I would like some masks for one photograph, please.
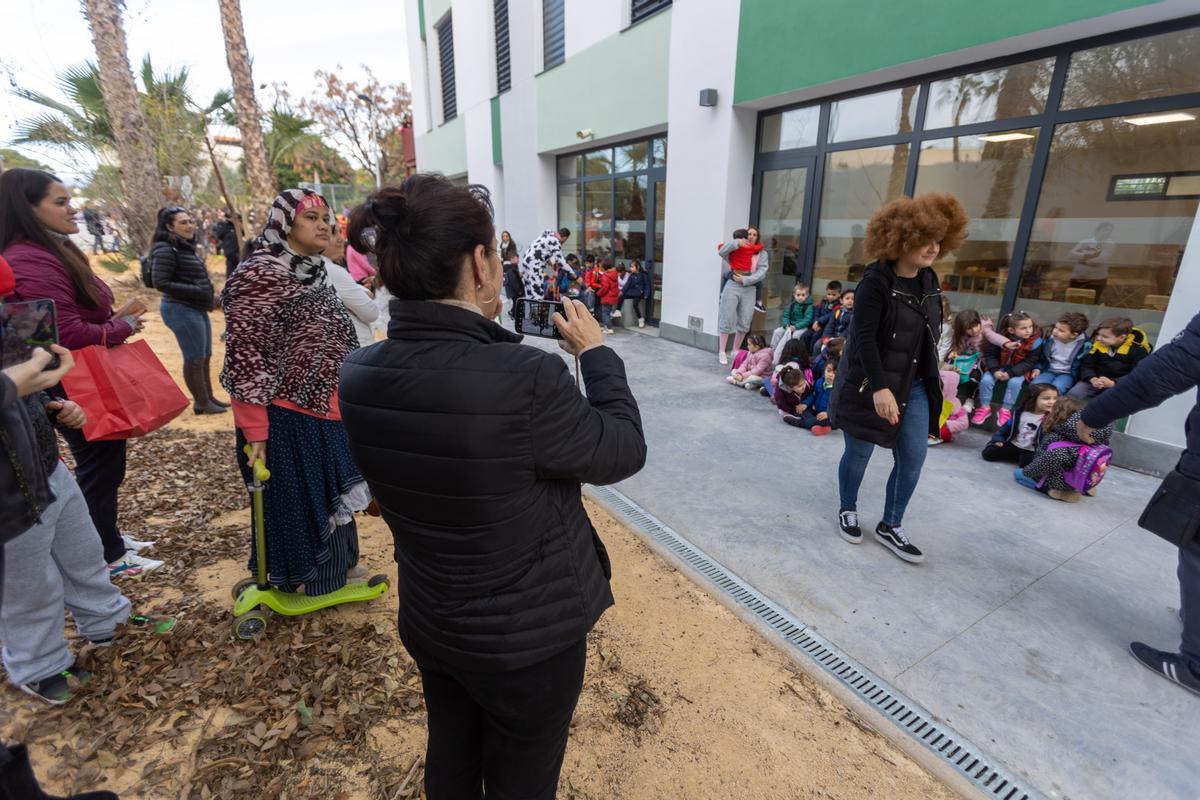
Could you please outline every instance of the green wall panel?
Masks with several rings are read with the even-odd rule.
[[[492,98],[490,102],[491,114],[491,135],[493,164],[497,165],[501,165],[503,160],[502,153],[501,110],[501,101],[499,96]]]
[[[449,122],[433,129],[422,137],[418,165],[419,171],[440,172],[447,176],[461,175],[467,172],[467,154],[464,116],[459,116]]]
[[[421,40],[424,41],[426,38],[426,28],[425,13],[424,0],[417,0],[418,10],[419,34]]]
[[[1003,3],[979,3],[968,0],[907,0],[900,2],[830,0],[741,0],[734,102],[742,103],[1073,22],[1150,4],[1158,0],[1007,0]]]
[[[592,129],[596,139],[667,123],[669,46],[671,12],[667,11],[603,40],[537,76],[538,150],[542,152],[584,144],[575,134],[580,129]]]

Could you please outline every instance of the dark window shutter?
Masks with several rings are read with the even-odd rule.
[[[509,25],[508,4],[507,0],[494,0],[495,34],[497,81],[497,93],[503,93],[511,88],[510,48],[509,39]]]
[[[457,113],[456,104],[455,69],[453,39],[452,18],[448,17],[437,29],[439,58],[440,63],[443,110],[444,121],[449,121],[455,118]]]
[[[544,59],[543,69],[548,69],[562,63],[565,59],[565,0],[543,0]]]
[[[672,0],[631,0],[631,24],[635,24],[658,12],[667,8],[672,4]]]

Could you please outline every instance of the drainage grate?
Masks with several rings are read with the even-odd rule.
[[[587,493],[630,526],[666,548],[714,586],[775,630],[789,643],[890,720],[903,731],[989,796],[1001,800],[1042,800],[1043,796],[944,723],[934,721],[933,715],[857,662],[757,591],[749,584],[706,554],[622,493],[609,487],[586,486]]]

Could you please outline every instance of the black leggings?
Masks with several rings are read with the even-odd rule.
[[[125,477],[127,440],[108,440],[88,441],[79,429],[60,429],[69,446],[76,463],[75,477],[86,500],[91,518],[102,540],[106,562],[110,563],[122,558],[126,549],[117,523],[118,509],[118,491]]]
[[[1029,464],[1035,457],[1035,452],[1016,447],[1010,443],[1001,443],[989,442],[982,451],[981,456],[985,461],[1014,463],[1023,468]]]

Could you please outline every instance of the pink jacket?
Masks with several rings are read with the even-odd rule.
[[[944,425],[952,437],[966,431],[969,426],[968,416],[957,397],[957,392],[959,380],[957,372],[941,371],[940,375],[942,386],[943,398],[951,401],[953,410]]]
[[[757,351],[749,354],[738,366],[737,370],[748,376],[766,377],[771,371],[773,364],[773,350],[768,347],[764,347]]]
[[[347,245],[346,250],[346,263],[350,274],[355,282],[360,282],[365,278],[375,275],[376,271],[370,264],[366,256],[353,249],[351,246]]]
[[[93,278],[100,302],[98,308],[87,308],[79,303],[67,269],[55,254],[36,244],[23,241],[12,245],[2,254],[11,266],[15,278],[16,288],[10,300],[19,301],[50,299],[55,301],[59,342],[68,349],[75,350],[105,342],[109,347],[121,343],[133,333],[133,327],[127,319],[112,318],[113,295],[108,286],[98,277]]]

